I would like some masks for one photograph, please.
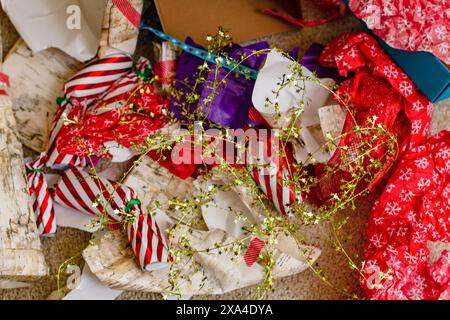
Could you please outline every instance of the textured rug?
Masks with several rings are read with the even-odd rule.
[[[351,294],[359,294],[358,275],[348,267],[348,261],[343,254],[337,252],[330,241],[331,233],[330,225],[326,223],[321,223],[316,226],[304,229],[310,243],[318,245],[322,250],[322,254],[318,260],[318,264],[326,274],[327,282],[309,270],[291,277],[284,278],[275,282],[275,291],[269,294],[268,299],[345,299],[349,297],[343,290]],[[349,16],[323,26],[287,32],[262,38],[256,40],[268,40],[271,45],[286,50],[299,46],[301,55],[313,42],[325,44],[333,38],[343,32],[362,30],[361,26],[355,18]],[[90,235],[81,231],[65,228],[59,228],[57,235],[53,238],[44,238],[42,241],[45,254],[52,273],[56,274],[58,267],[67,259],[80,254],[90,239]],[[356,210],[346,210],[340,213],[341,218],[349,217],[349,221],[343,233],[352,235],[352,239],[343,244],[351,255],[362,253],[362,247],[364,243],[365,223],[377,194],[359,202]],[[56,282],[54,277],[47,277],[35,283],[28,288],[9,290],[0,290],[0,299],[46,299],[56,288]],[[432,133],[445,129],[450,130],[450,99],[437,105],[433,114]],[[255,287],[249,287],[225,295],[204,297],[192,297],[196,299],[250,299],[254,297]],[[160,299],[161,295],[136,292],[124,292],[118,299]],[[321,14],[308,1],[303,1],[305,18],[314,18]],[[17,38],[15,31],[10,27],[2,16],[1,23],[9,30],[8,41],[4,47],[5,52]],[[82,259],[78,259],[77,264],[82,265]]]

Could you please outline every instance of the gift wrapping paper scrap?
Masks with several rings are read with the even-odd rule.
[[[128,72],[132,65],[132,61],[130,57],[120,54],[106,57],[92,62],[74,76],[65,84],[64,93],[64,98],[58,100],[60,104],[55,114],[50,133],[47,151],[41,154],[33,161],[27,165],[29,172],[27,179],[32,205],[38,224],[38,228],[41,233],[45,235],[56,233],[56,222],[51,197],[47,188],[47,184],[44,177],[44,171],[45,167],[50,167],[55,169],[62,168],[69,166],[86,166],[86,159],[72,154],[61,153],[56,147],[56,140],[60,132],[64,127],[65,119],[72,108],[74,104],[86,104],[93,101],[105,92],[118,79]]]
[[[280,143],[273,143],[273,139],[279,139],[270,135],[264,139],[267,143],[250,144],[247,151],[247,167],[252,177],[262,191],[273,204],[277,211],[281,214],[286,217],[291,215],[291,206],[296,203],[301,203],[303,200],[301,195],[296,193],[295,187],[292,182],[293,172],[295,168],[293,165],[294,161],[290,146],[288,143],[287,147],[281,150]],[[265,161],[270,161],[269,166]]]
[[[360,0],[349,0],[349,6],[356,16],[364,21],[371,30],[393,48],[409,51],[426,51],[432,53],[446,64],[450,64],[450,1],[446,0],[403,0],[399,1],[385,0],[374,0],[370,1]]]
[[[226,57],[220,56],[202,49],[197,48],[179,40],[154,28],[148,26],[142,25],[140,29],[148,30],[162,39],[170,42],[177,46],[183,50],[205,61],[216,64],[219,63],[225,68],[237,73],[256,80],[257,70],[248,67],[233,60]]]
[[[441,131],[423,144],[415,147],[404,154],[369,216],[366,232],[366,240],[364,256],[364,276],[368,280],[362,283],[366,296],[371,299],[404,299],[415,300],[450,299],[450,253],[444,250],[438,260],[432,263],[428,262],[430,252],[428,246],[429,242],[450,242],[450,131]],[[379,277],[382,273],[390,275],[386,280]]]
[[[57,223],[56,225],[55,213],[53,205],[53,199],[50,192],[43,172],[45,167],[46,157],[45,153],[43,153],[34,160],[26,164],[26,168],[31,172],[27,176],[27,184],[33,211],[36,219],[36,223],[38,231],[41,235],[51,235],[56,233]]]
[[[205,107],[200,109],[201,102],[211,95],[212,89],[209,85],[199,84],[195,85],[195,93],[199,95],[199,102],[191,103],[187,101],[186,96],[192,93],[190,87],[193,87],[196,81],[196,75],[199,67],[205,63],[205,60],[194,55],[189,52],[183,51],[179,58],[174,87],[176,91],[182,93],[179,97],[173,97],[170,103],[170,107],[176,118],[181,121],[186,121],[190,120],[184,114],[184,112],[194,113],[195,112],[200,112],[210,121],[223,127],[235,129],[240,128],[252,123],[248,116],[249,109],[251,109],[252,103],[251,98],[255,80],[241,75],[230,74],[228,69],[222,68],[214,69],[214,63],[208,63],[212,70],[205,76],[207,83],[211,83],[216,80],[218,83],[226,81],[226,85],[220,85],[212,101]],[[253,51],[259,51],[269,49],[269,44],[266,42],[259,42],[254,44],[242,47],[235,44],[225,49],[228,56],[237,61],[241,61],[243,54],[248,57],[244,62],[246,66],[257,69],[263,64],[266,54],[252,55]],[[188,37],[185,42],[190,46],[200,50],[204,50],[204,48],[198,45]]]
[[[60,204],[100,218],[105,217],[110,221],[112,229],[118,229],[122,224],[127,233],[130,244],[142,269],[149,271],[155,270],[166,267],[170,260],[166,240],[163,234],[152,215],[143,212],[136,192],[131,188],[103,178],[93,176],[85,172],[80,168],[74,167],[65,171],[55,188],[54,197],[54,201]]]
[[[140,27],[141,14],[134,8],[128,0],[112,0],[113,4],[117,6],[117,7],[123,14],[135,27],[139,29]]]
[[[130,148],[137,144],[141,144],[150,136],[155,134],[169,122],[168,114],[169,106],[169,101],[155,93],[153,85],[147,84],[153,73],[148,59],[140,58],[134,70],[124,74],[111,85],[103,94],[86,106],[83,102],[75,101],[66,116],[71,121],[60,130],[56,140],[56,148],[60,153],[75,154],[82,157],[91,154],[102,157],[111,156],[106,146],[112,143],[124,148]]]
[[[415,146],[421,144],[428,136],[431,122],[432,104],[418,90],[413,83],[383,50],[374,38],[365,33],[356,33],[352,32],[340,35],[329,43],[321,55],[321,63],[325,66],[337,68],[341,76],[348,77],[352,71],[355,75],[341,83],[336,93],[348,104],[353,106],[353,117],[348,115],[344,125],[343,134],[346,134],[340,141],[339,147],[349,147],[357,158],[359,141],[357,134],[349,132],[356,126],[370,126],[369,120],[375,119],[377,123],[396,136],[399,145],[398,156]],[[332,193],[339,193],[340,179],[346,179],[347,172],[343,171],[329,178],[310,194],[314,201],[322,202],[329,198]],[[385,162],[386,169],[378,173],[368,187],[373,190],[386,176],[394,158]],[[327,164],[334,165],[342,164],[344,160],[340,152],[336,152]],[[327,175],[322,164],[315,167],[316,175],[321,176]],[[386,150],[380,147],[373,156],[381,158]]]

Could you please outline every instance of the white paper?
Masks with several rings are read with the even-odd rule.
[[[87,264],[85,264],[78,287],[66,295],[62,300],[113,300],[117,298],[124,290],[120,290],[112,289],[105,285],[92,273]]]
[[[293,77],[292,66],[295,62],[289,59],[279,52],[275,50],[271,50],[266,59],[264,66],[259,72],[252,95],[252,102],[255,107],[273,128],[282,128],[288,126],[293,119],[291,112],[294,107],[299,106],[302,99],[305,103],[305,109],[301,125],[308,126],[319,122],[317,110],[325,104],[330,94],[329,90],[326,89],[312,81],[305,81],[305,92],[297,92],[298,88],[292,84],[284,87],[278,92],[278,98],[275,91],[281,87],[276,83],[281,83],[284,78]],[[278,101],[281,118],[279,121],[274,117],[277,112],[274,107],[273,103],[266,106],[267,99],[273,102]],[[329,86],[335,83],[330,78],[319,79],[324,86]],[[306,68],[302,66],[303,77],[310,76],[312,73]],[[296,79],[299,85],[303,85],[303,79]]]
[[[328,105],[330,106],[323,107],[319,109],[319,113],[320,123],[325,138],[327,134],[330,134],[333,139],[337,139],[341,134],[344,126],[347,113],[340,105]]]
[[[264,65],[258,75],[253,93],[252,100],[255,107],[273,128],[285,128],[293,124],[300,129],[300,139],[293,141],[295,159],[300,163],[310,163],[309,155],[313,155],[314,159],[320,162],[325,162],[329,160],[332,154],[321,149],[324,141],[320,141],[313,133],[313,127],[320,127],[319,109],[325,105],[329,99],[330,95],[330,91],[325,88],[334,84],[334,80],[328,78],[320,79],[322,86],[313,81],[305,81],[300,78],[296,80],[299,86],[305,86],[304,91],[298,92],[299,88],[292,84],[286,86],[279,90],[283,78],[291,78],[294,76],[292,72],[292,66],[295,62],[289,59],[276,50],[272,50],[268,55]],[[295,121],[294,116],[294,108],[298,107],[303,99],[305,104],[303,113]],[[273,104],[278,99],[280,119],[276,118],[277,112]],[[306,77],[312,74],[309,70],[302,66],[302,74]],[[272,103],[266,106],[268,98]],[[280,90],[277,97],[275,91]]]
[[[33,285],[30,283],[25,283],[23,282],[6,279],[0,279],[0,289],[16,289],[21,288],[30,287]]]
[[[106,0],[32,0],[0,0],[4,10],[21,36],[33,52],[38,52],[51,47],[58,48],[80,61],[86,61],[92,59],[96,54],[100,45],[101,30],[106,2]]]
[[[242,228],[247,225],[248,226],[256,222],[253,219],[252,214],[242,201],[237,193],[232,190],[227,191],[219,191],[213,195],[213,200],[206,205],[202,205],[202,216],[209,230],[220,229],[225,231],[229,234],[236,238],[241,238],[245,236],[244,231]],[[247,218],[247,221],[236,220],[236,216],[235,212],[239,212],[242,216]],[[206,186],[214,184],[212,180],[209,182],[205,183]],[[229,211],[231,207],[234,211]],[[220,184],[219,182],[215,182],[215,184]]]
[[[108,153],[112,155],[112,162],[115,163],[120,163],[125,162],[131,159],[138,154],[131,149],[122,147],[115,141],[111,141],[109,142],[104,143],[104,146],[108,149]]]

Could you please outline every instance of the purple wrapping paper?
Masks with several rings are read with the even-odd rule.
[[[252,105],[251,98],[255,81],[252,79],[246,79],[244,76],[233,73],[226,78],[226,82],[222,84],[212,102],[206,104],[202,112],[209,120],[223,127],[227,127],[235,129],[240,128],[250,123],[248,116],[248,112]],[[180,55],[176,76],[175,90],[189,93],[195,82],[195,75],[198,71],[198,67],[203,64],[203,60],[184,52]],[[269,48],[268,42],[260,42],[255,44],[244,47],[234,44],[227,52],[229,56],[237,60],[241,59],[240,53],[250,55],[252,52]],[[200,103],[195,105],[191,105],[189,112],[195,111],[207,96],[211,93],[210,84],[214,77],[213,70],[207,77],[207,82],[206,86],[200,86],[196,88],[195,92],[200,95]],[[258,56],[254,55],[245,60],[244,64],[249,67],[258,70],[265,59],[266,55],[262,54]],[[171,101],[171,109],[174,113],[177,119],[182,121],[187,119],[183,114],[179,99],[175,96]],[[229,71],[227,69],[221,68],[218,73],[217,80],[221,81]],[[198,48],[203,48],[197,45],[188,37],[186,43]]]
[[[256,124],[249,119],[248,114],[249,110],[252,106],[252,96],[255,80],[251,79],[246,79],[244,76],[233,73],[227,77],[225,81],[218,90],[212,102],[205,105],[202,114],[212,122],[224,127],[236,129],[247,125]],[[176,76],[175,89],[186,94],[190,93],[195,83],[195,76],[198,71],[198,67],[202,65],[204,61],[184,51],[180,56]],[[314,70],[319,78],[332,78],[338,82],[342,79],[334,68],[327,68],[320,65],[319,58],[324,48],[321,44],[313,43],[299,62],[314,73]],[[268,49],[270,45],[266,42],[260,42],[244,47],[234,44],[227,52],[233,59],[240,60],[242,54],[251,55],[253,51]],[[200,96],[200,103],[189,106],[189,113],[193,113],[210,94],[212,90],[210,86],[214,78],[214,70],[207,75],[207,85],[197,86],[194,92]],[[174,113],[176,118],[181,121],[186,121],[187,117],[183,113],[181,105],[185,101],[184,97],[172,97],[170,107]],[[254,55],[244,61],[245,65],[258,71],[266,58],[266,54]],[[217,80],[222,81],[229,70],[221,68],[218,73]],[[194,43],[191,38],[187,38],[186,43],[195,47],[203,49],[202,47]],[[298,49],[291,50],[290,55],[297,60]]]
[[[316,72],[317,78],[330,78],[334,79],[339,84],[343,79],[339,74],[336,68],[330,68],[321,66],[319,61],[321,53],[322,53],[325,47],[322,45],[317,43],[313,43],[308,49],[300,61],[300,63],[312,72]]]

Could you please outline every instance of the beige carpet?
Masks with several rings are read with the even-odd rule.
[[[358,275],[349,268],[347,259],[341,254],[336,252],[330,241],[330,227],[328,223],[322,223],[316,226],[305,229],[305,233],[309,239],[310,243],[319,245],[322,250],[322,254],[318,260],[318,265],[325,271],[330,284],[325,283],[309,270],[297,275],[276,281],[275,286],[275,291],[269,295],[268,299],[344,299],[348,297],[335,289],[345,289],[352,293],[358,293]],[[348,17],[323,26],[284,33],[263,38],[268,41],[274,46],[287,50],[296,46],[300,47],[300,53],[304,52],[312,42],[326,43],[334,37],[345,31],[361,30],[360,23],[348,15]],[[88,245],[89,235],[78,230],[59,228],[56,238],[46,238],[42,240],[45,254],[52,273],[56,273],[58,267],[65,260],[82,252],[83,248]],[[372,196],[359,202],[357,210],[347,210],[341,213],[341,217],[349,217],[349,224],[345,227],[344,234],[352,234],[353,238],[344,245],[352,255],[361,254],[364,241],[365,223],[376,195]],[[38,281],[29,288],[10,290],[0,290],[0,299],[46,299],[52,291],[56,289],[56,280],[49,277]],[[436,106],[433,117],[432,133],[445,129],[450,130],[450,100]],[[220,296],[208,297],[194,297],[201,299],[207,298],[220,299],[249,299],[254,297],[255,288],[251,287]],[[135,292],[124,292],[118,299],[159,299],[160,295]],[[308,1],[303,1],[306,17],[314,17],[317,13]],[[9,38],[14,38],[12,30]],[[80,266],[83,260],[79,259]]]

